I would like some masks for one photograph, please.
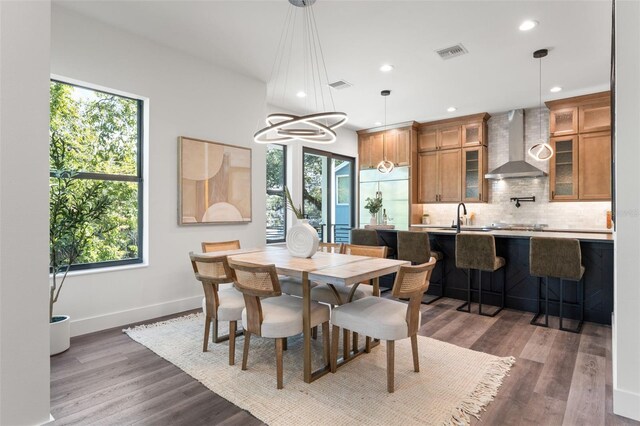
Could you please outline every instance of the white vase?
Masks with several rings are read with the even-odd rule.
[[[65,351],[70,348],[70,317],[65,315],[60,315],[53,318],[64,318],[61,320],[50,323],[50,355],[55,355]]]
[[[371,214],[370,223],[371,226],[373,226],[377,225],[377,215],[375,214]]]
[[[287,235],[286,244],[288,250],[291,255],[295,257],[306,258],[310,258],[317,252],[319,244],[319,239],[317,231],[309,224],[307,219],[298,219],[296,223],[291,227]]]

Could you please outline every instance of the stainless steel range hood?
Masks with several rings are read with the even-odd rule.
[[[509,161],[486,174],[484,178],[491,179],[524,178],[530,178],[546,176],[546,173],[525,161],[524,138],[524,110],[519,109],[508,112]]]

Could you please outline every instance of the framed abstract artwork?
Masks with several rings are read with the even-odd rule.
[[[179,180],[178,221],[180,225],[224,224],[235,223],[248,223],[252,221],[251,190],[251,149],[214,142],[179,136]]]

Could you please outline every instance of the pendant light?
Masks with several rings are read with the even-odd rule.
[[[392,172],[394,168],[394,163],[386,159],[384,147],[385,141],[385,136],[387,128],[387,98],[391,92],[390,90],[382,90],[380,95],[384,97],[384,120],[383,143],[383,160],[380,161],[377,166],[377,170],[382,174],[388,174]]]
[[[546,57],[548,53],[548,49],[541,49],[534,52],[532,56],[536,59],[539,59],[539,133],[539,141],[528,150],[529,155],[536,160],[541,161],[548,161],[553,156],[554,152],[552,148],[547,141],[547,138],[542,136],[542,62],[542,58]]]
[[[329,83],[322,46],[319,37],[313,7],[316,0],[289,0],[290,5],[281,34],[276,57],[271,72],[271,94],[268,98],[273,104],[276,90],[280,90],[280,78],[284,72],[284,81],[282,85],[282,104],[287,93],[297,91],[298,98],[304,98],[306,110],[312,108],[316,111],[306,115],[296,115],[288,113],[272,113],[265,118],[266,126],[254,133],[254,141],[258,143],[280,143],[295,140],[323,144],[329,144],[336,141],[336,129],[347,121],[346,113],[336,111]],[[294,89],[289,87],[288,76],[300,73],[290,69],[295,60],[292,56],[294,41],[301,41],[301,53],[298,60],[303,69],[304,91],[299,91],[299,87]],[[299,15],[301,15],[301,34],[295,34]]]

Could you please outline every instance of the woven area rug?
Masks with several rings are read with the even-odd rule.
[[[348,424],[455,425],[469,425],[470,415],[478,418],[481,411],[495,396],[504,378],[515,361],[513,357],[502,358],[466,349],[430,338],[418,336],[421,372],[414,373],[410,339],[395,342],[395,393],[389,394],[386,390],[386,352],[384,343],[372,349],[371,353],[359,357],[339,369],[336,374],[328,374],[308,385],[302,381],[302,336],[289,339],[288,349],[284,354],[284,389],[276,390],[275,347],[273,339],[264,339],[252,336],[247,371],[241,371],[243,337],[236,340],[236,366],[228,366],[228,343],[209,344],[209,352],[202,353],[203,326],[204,318],[202,314],[192,314],[171,320],[124,330],[132,338],[175,365],[216,393],[270,425],[344,425]],[[314,360],[318,367],[322,364],[321,335],[313,342]]]

